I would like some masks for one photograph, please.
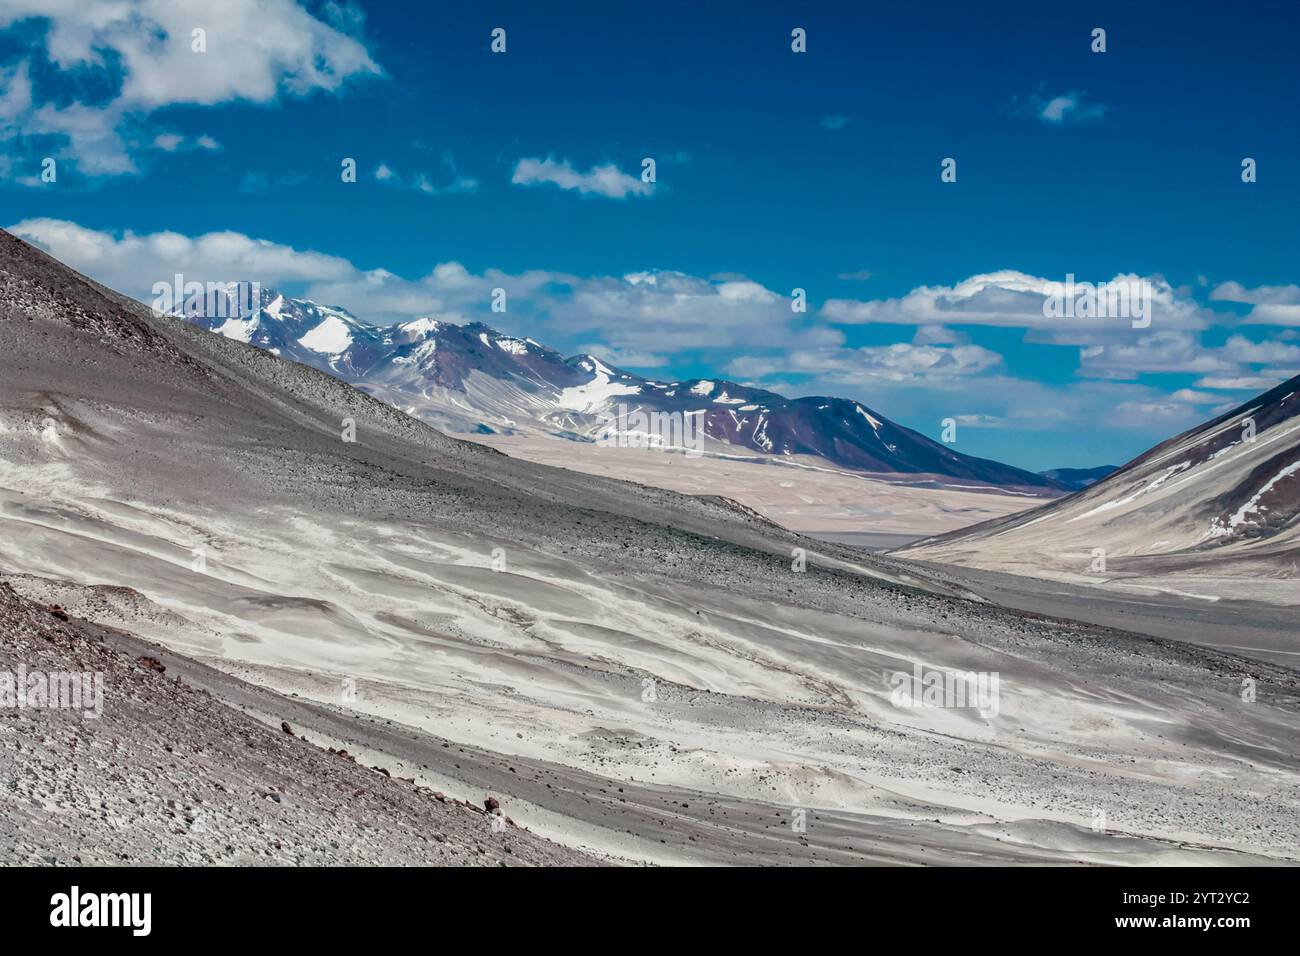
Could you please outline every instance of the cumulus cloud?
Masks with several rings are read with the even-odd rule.
[[[727,351],[755,340],[770,348],[796,343],[811,347],[841,344],[843,335],[834,330],[807,328],[790,308],[790,299],[742,277],[712,279],[653,270],[620,276],[577,276],[545,269],[510,273],[493,268],[474,273],[458,262],[441,262],[420,278],[406,278],[384,269],[361,270],[347,260],[226,231],[191,237],[172,232],[115,234],[56,219],[28,219],[10,227],[10,231],[36,243],[70,265],[123,292],[147,301],[153,282],[168,280],[178,271],[197,281],[257,280],[265,286],[297,282],[310,298],[347,307],[368,321],[385,323],[427,314],[473,317],[546,340],[551,336],[589,342],[598,337],[609,347],[642,357],[711,349]],[[491,292],[499,287],[507,292],[508,313],[490,313]]]
[[[302,95],[315,90],[335,91],[352,77],[381,72],[362,42],[336,26],[316,18],[295,0],[225,0],[217,5],[205,0],[117,0],[111,3],[91,3],[84,0],[6,0],[0,7],[0,31],[30,19],[45,22],[41,49],[27,49],[25,57],[42,57],[62,79],[77,75],[72,90],[81,90],[87,76],[111,85],[114,92],[108,99],[87,103],[64,95],[51,95],[43,105],[36,105],[26,60],[0,75],[0,138],[55,136],[65,144],[63,155],[75,159],[82,171],[100,176],[135,172],[133,148],[138,145],[133,129],[158,109],[174,105],[212,105],[234,101],[269,103],[282,94]],[[198,52],[194,29],[203,29],[206,52]]]
[[[558,162],[550,157],[545,159],[529,158],[518,160],[512,176],[512,183],[519,185],[553,184],[564,190],[574,190],[585,195],[595,195],[622,200],[630,195],[649,196],[653,194],[655,184],[643,182],[640,177],[621,172],[613,163],[593,167],[584,173],[574,168],[568,160]]]
[[[1140,372],[1170,372],[1200,373],[1237,371],[1237,364],[1215,351],[1205,349],[1197,336],[1185,332],[1171,331],[1159,331],[1139,338],[1132,342],[1089,346],[1082,349],[1080,357],[1081,371],[1089,375],[1120,378],[1136,378]]]
[[[1300,286],[1295,285],[1263,286],[1249,289],[1234,280],[1218,284],[1209,295],[1212,300],[1237,302],[1251,304],[1272,304],[1295,305],[1300,304]]]
[[[1222,348],[1223,354],[1238,362],[1256,364],[1300,364],[1300,346],[1288,344],[1280,341],[1271,341],[1255,342],[1238,333],[1230,337]]]
[[[1243,324],[1290,326],[1300,326],[1300,285],[1264,286],[1250,289],[1232,281],[1219,284],[1211,293],[1211,300],[1234,302],[1253,305],[1251,310],[1239,321]]]
[[[648,351],[733,350],[737,348],[836,345],[843,343],[843,335],[836,330],[804,323],[803,317],[792,312],[791,299],[742,276],[705,278],[672,271],[658,271],[585,279],[573,286],[569,307],[555,310],[556,325],[598,331],[614,345]]]
[[[875,380],[908,381],[923,379],[930,382],[937,377],[971,376],[993,369],[1002,363],[1001,355],[979,346],[965,345],[950,347],[897,343],[892,345],[851,348],[828,348],[811,351],[797,351],[781,356],[738,358],[728,366],[729,373],[750,378],[774,374],[808,373],[822,381],[839,385],[860,384]]]
[[[1077,343],[1093,333],[1106,332],[1131,337],[1134,322],[1128,317],[1050,314],[1053,297],[1066,295],[1066,280],[1050,280],[1010,269],[975,275],[950,286],[921,286],[901,297],[870,300],[830,299],[822,306],[821,315],[833,323],[846,325],[874,323],[909,325],[981,325],[1029,329],[1049,334],[1056,344]],[[1097,299],[1131,299],[1144,287],[1150,295],[1151,329],[1201,329],[1212,323],[1213,317],[1196,302],[1173,288],[1163,277],[1122,274],[1086,287],[1080,279],[1072,290],[1076,299],[1093,287]]]
[[[34,217],[7,227],[9,231],[43,248],[53,256],[109,286],[147,302],[151,297],[150,290],[154,282],[171,280],[178,271],[194,281],[235,281],[251,279],[268,283],[325,280],[349,276],[355,271],[346,259],[310,252],[228,231],[212,232],[194,237],[168,231],[140,235],[129,231],[120,235],[88,229],[68,221]]]

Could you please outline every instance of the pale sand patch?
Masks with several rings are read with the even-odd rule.
[[[801,456],[754,461],[720,457],[712,453],[697,458],[649,449],[619,448],[537,436],[471,435],[462,436],[518,458],[596,475],[619,478],[683,493],[729,497],[788,529],[809,535],[867,533],[933,535],[1011,514],[1042,504],[1047,498],[998,491],[949,479],[946,487],[917,487],[901,483],[902,476],[871,475],[834,469],[817,459]]]

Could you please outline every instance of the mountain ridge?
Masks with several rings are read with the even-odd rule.
[[[1300,376],[1296,376],[1223,414],[1161,442],[1101,480],[1066,497],[1029,510],[916,542],[897,553],[911,558],[1021,573],[1051,572],[1095,576],[1102,580],[1128,576],[1232,580],[1236,595],[1269,589],[1282,603],[1295,603],[1293,579],[1300,573]]]
[[[530,338],[507,334],[481,322],[462,324],[427,316],[384,326],[368,325],[344,308],[293,298],[271,289],[260,289],[260,308],[247,318],[231,317],[229,309],[188,309],[180,316],[193,324],[324,371],[441,428],[466,434],[536,432],[576,441],[619,444],[635,441],[664,442],[663,435],[643,434],[638,416],[674,416],[677,429],[697,428],[715,452],[760,456],[809,456],[850,471],[913,477],[917,481],[949,479],[1050,495],[1069,490],[1069,485],[1041,474],[958,452],[894,421],[858,401],[828,396],[791,397],[727,380],[699,378],[664,382],[627,372],[591,354],[565,355]]]

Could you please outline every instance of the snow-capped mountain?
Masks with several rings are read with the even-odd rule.
[[[918,543],[904,553],[915,557],[998,568],[1026,565],[1101,574],[1177,569],[1204,574],[1211,568],[1247,562],[1263,576],[1293,578],[1300,570],[1300,375],[1224,415],[1162,443],[1105,478],[1068,497],[1031,510]]]
[[[288,297],[271,290],[261,290],[261,309],[244,317],[186,315],[195,324],[327,372],[445,430],[464,433],[542,433],[578,441],[608,441],[630,436],[640,415],[674,415],[704,436],[710,453],[744,456],[808,456],[837,468],[873,473],[917,476],[917,480],[956,480],[1054,493],[1064,487],[1053,479],[992,461],[964,455],[890,420],[857,401],[819,397],[787,398],[776,393],[721,380],[655,381],[618,369],[589,354],[567,357],[530,339],[507,335],[480,323],[460,325],[427,317],[389,326],[369,326],[344,309]]]
[[[238,304],[236,296],[212,297],[197,307],[193,302],[178,310],[189,321],[232,339],[252,344],[272,353],[331,373],[350,381],[391,349],[384,330],[362,322],[345,309],[287,297],[273,290],[258,288],[258,308],[249,308],[247,303]],[[243,284],[243,294],[247,295],[248,284]]]

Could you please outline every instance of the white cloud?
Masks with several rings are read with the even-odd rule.
[[[1271,389],[1292,376],[1288,375],[1280,375],[1276,377],[1261,375],[1246,375],[1244,376],[1210,376],[1199,379],[1195,384],[1199,387],[1241,391],[1262,392]]]
[[[1219,284],[1211,293],[1211,300],[1228,301],[1253,305],[1251,311],[1240,320],[1241,324],[1256,325],[1300,326],[1300,286],[1295,285],[1273,286],[1262,286],[1252,289],[1245,288],[1239,283],[1231,281]]]
[[[990,370],[1002,364],[1002,356],[977,345],[961,345],[950,347],[897,343],[892,345],[851,348],[825,348],[812,351],[795,351],[778,356],[742,357],[731,362],[727,370],[730,374],[751,378],[777,374],[813,374],[819,381],[836,385],[858,385],[877,380],[910,381],[971,376]]]
[[[1300,287],[1294,284],[1281,286],[1262,286],[1250,289],[1234,281],[1221,283],[1210,292],[1211,300],[1237,302],[1251,304],[1266,304],[1295,305],[1300,304]]]
[[[979,325],[1031,329],[1050,334],[1055,344],[1077,343],[1093,333],[1104,332],[1130,338],[1138,334],[1130,318],[1045,316],[1044,306],[1050,296],[1063,292],[1064,281],[1050,280],[1010,269],[976,275],[950,286],[921,286],[898,298],[868,300],[830,299],[820,308],[821,315],[834,324]],[[1151,329],[1200,329],[1210,324],[1213,317],[1197,303],[1171,287],[1161,276],[1143,277],[1125,273],[1096,285],[1098,299],[1112,290],[1125,292],[1144,282],[1151,293]],[[1081,293],[1083,285],[1076,285],[1076,293]]]
[[[1300,326],[1300,305],[1268,304],[1261,304],[1253,307],[1248,315],[1241,320],[1242,324],[1257,325],[1290,326]]]
[[[1172,401],[1196,405],[1213,404],[1223,402],[1224,396],[1213,393],[1183,388],[1175,391],[1169,396]]]
[[[4,92],[0,96],[0,135],[7,130],[12,129],[12,125],[17,118],[27,113],[32,108],[32,91],[28,64],[24,62],[8,69],[0,69],[0,87]]]
[[[1165,331],[1146,335],[1131,343],[1109,343],[1086,347],[1081,352],[1081,372],[1087,375],[1116,378],[1135,378],[1142,373],[1198,373],[1203,376],[1197,383],[1198,387],[1232,389],[1254,388],[1263,382],[1266,388],[1295,374],[1282,366],[1300,365],[1300,346],[1274,341],[1255,342],[1240,334],[1233,335],[1220,347],[1205,346],[1196,335],[1187,332]],[[1246,366],[1269,366],[1252,370]]]
[[[552,336],[584,341],[599,337],[606,346],[644,356],[705,349],[730,350],[759,339],[768,348],[797,343],[810,347],[841,344],[843,335],[834,330],[804,328],[790,307],[790,299],[742,277],[714,280],[672,272],[645,272],[622,276],[581,277],[547,270],[531,270],[513,274],[491,268],[475,274],[456,261],[437,264],[424,277],[408,279],[384,269],[361,270],[345,259],[225,231],[190,237],[172,232],[142,234],[95,231],[61,219],[28,219],[9,230],[41,246],[66,263],[123,292],[147,301],[152,283],[169,279],[178,271],[197,281],[257,280],[266,285],[305,283],[303,293],[314,299],[345,306],[368,321],[384,323],[426,314],[459,314],[506,326],[548,342]],[[503,314],[489,312],[492,289],[505,288],[510,310]]]
[[[67,144],[56,156],[60,159],[71,159],[82,172],[91,175],[119,175],[136,172],[137,168],[118,129],[123,120],[122,107],[114,104],[101,108],[75,103],[61,109],[48,103],[19,118],[13,129],[13,135],[56,136]]]
[[[976,428],[1004,428],[1009,426],[1008,421],[1002,417],[983,414],[962,414],[953,416],[955,422],[959,427]]]
[[[1013,104],[1015,112],[1025,115],[1032,115],[1044,123],[1057,126],[1099,120],[1104,116],[1108,109],[1106,105],[1092,101],[1085,92],[1077,91],[1069,91],[1056,95],[1046,96],[1041,91]]]
[[[35,107],[26,63],[0,76],[0,137],[55,135],[66,140],[66,152],[86,174],[111,175],[136,171],[128,129],[160,108],[177,104],[212,105],[234,101],[270,103],[283,92],[299,96],[315,90],[333,91],[353,77],[381,72],[361,41],[318,19],[293,0],[132,0],[93,3],[85,0],[5,0],[0,5],[0,31],[28,18],[48,21],[44,51],[29,51],[29,55],[42,55],[60,72],[85,71],[118,85],[113,98],[99,105],[61,99]],[[206,30],[206,52],[194,52],[192,30]],[[216,148],[212,140],[197,142],[199,148]]]
[[[200,149],[214,151],[221,148],[219,143],[212,137],[206,134],[189,139],[178,133],[163,133],[156,136],[152,142],[152,146],[165,152],[174,152],[185,149]]]
[[[936,325],[924,325],[917,328],[913,338],[913,345],[940,345],[963,344],[969,341],[969,336],[963,332]]]
[[[558,162],[549,157],[545,159],[527,158],[518,161],[512,176],[512,183],[522,185],[553,184],[564,190],[575,190],[583,194],[593,194],[609,198],[622,199],[630,195],[648,196],[653,194],[654,185],[642,181],[640,177],[621,172],[614,164],[596,166],[584,173],[577,170],[567,161]]]
[[[622,277],[590,277],[574,284],[568,308],[557,309],[553,321],[557,326],[598,332],[617,346],[653,352],[751,348],[757,343],[770,349],[800,343],[806,346],[840,345],[844,337],[836,330],[806,325],[803,317],[792,312],[790,299],[744,277],[704,278],[671,271],[633,273]]]
[[[1141,372],[1180,373],[1236,372],[1238,365],[1212,350],[1204,348],[1197,337],[1188,333],[1173,331],[1159,331],[1142,337],[1131,343],[1116,343],[1085,347],[1080,351],[1081,371],[1087,375],[1134,379]]]
[[[1223,354],[1238,362],[1256,364],[1300,363],[1300,346],[1287,344],[1279,341],[1254,342],[1239,334],[1230,337],[1225,343],[1222,349]]]
[[[576,347],[576,353],[580,354],[585,353],[594,354],[607,363],[623,369],[643,369],[663,367],[668,364],[668,359],[664,356],[650,353],[612,347],[603,343],[584,343]]]
[[[825,117],[821,121],[821,125],[828,130],[837,131],[843,129],[849,122],[849,118],[841,115],[830,115]]]
[[[393,187],[414,190],[429,195],[445,195],[477,192],[479,184],[476,179],[462,175],[458,171],[453,157],[449,152],[444,154],[443,161],[448,170],[444,183],[436,183],[431,180],[430,175],[422,172],[409,176],[403,176],[387,163],[381,163],[375,171],[374,176],[377,181]]]
[[[32,218],[8,227],[8,231],[43,248],[53,256],[109,286],[146,302],[151,298],[150,290],[154,282],[169,281],[178,272],[197,282],[255,280],[268,284],[298,281],[320,281],[352,275],[355,270],[346,260],[224,231],[189,237],[171,231],[140,235],[128,231],[119,235],[92,230],[64,220]]]

